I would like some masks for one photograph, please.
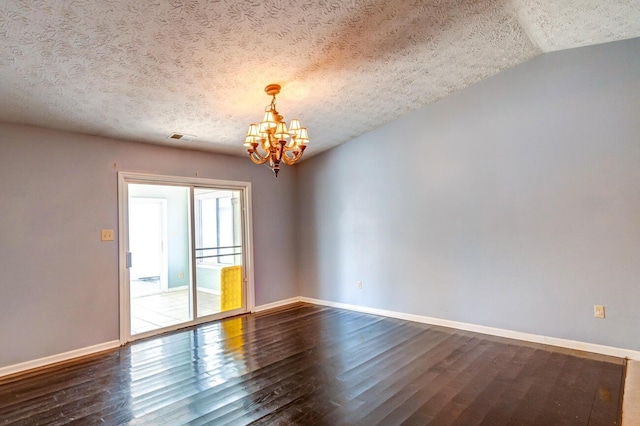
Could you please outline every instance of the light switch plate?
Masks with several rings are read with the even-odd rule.
[[[102,230],[101,231],[101,241],[113,241],[114,239],[114,230],[110,229],[104,229]]]
[[[605,309],[603,305],[594,305],[594,316],[597,318],[605,318]]]

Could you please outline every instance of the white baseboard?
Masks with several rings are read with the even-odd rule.
[[[295,297],[262,305],[255,306],[252,312],[260,312],[300,302],[343,309],[421,323],[441,326],[519,340],[561,347],[640,361],[640,351],[620,348],[565,339],[532,334],[509,330],[418,315],[361,306],[304,297]],[[6,376],[30,370],[116,348],[120,346],[119,340],[107,342],[55,355],[0,368],[0,378]]]
[[[291,304],[296,303],[301,301],[303,299],[300,297],[294,297],[292,298],[286,299],[262,305],[257,306],[253,307],[255,308],[251,311],[255,313],[264,311],[277,308]]]
[[[304,297],[298,297],[298,301],[377,315],[410,321],[435,325],[502,337],[560,347],[635,360],[640,360],[640,351],[620,348],[572,340],[539,335],[461,322],[398,312],[342,303]]]
[[[104,351],[116,348],[120,346],[119,340],[116,340],[107,342],[71,351],[34,360],[8,366],[0,368],[0,377],[11,375],[46,366],[58,363]]]

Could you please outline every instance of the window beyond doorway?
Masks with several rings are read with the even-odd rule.
[[[234,257],[240,255],[241,245],[237,243],[240,241],[240,229],[234,225],[234,217],[238,216],[239,199],[236,193],[232,191],[197,188],[195,193],[196,207],[195,215],[196,219],[196,258],[197,264],[206,265],[234,265],[240,261]]]

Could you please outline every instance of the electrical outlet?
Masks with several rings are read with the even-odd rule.
[[[362,283],[361,281],[357,281],[356,284],[356,285],[358,289],[362,289],[363,288]]]
[[[102,230],[101,231],[101,241],[113,241],[114,239],[114,230],[110,229],[104,229]]]
[[[179,272],[178,277],[179,279],[183,279],[184,278],[184,274],[183,272]]]
[[[602,305],[594,305],[594,316],[597,318],[605,319],[605,307]]]

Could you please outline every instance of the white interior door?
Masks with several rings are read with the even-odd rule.
[[[152,280],[157,279],[161,284],[161,288],[167,289],[166,271],[167,267],[165,260],[166,256],[164,249],[166,245],[165,238],[167,232],[165,219],[166,205],[166,199],[161,199],[130,197],[129,202],[129,243],[132,263],[130,270],[130,280]]]

